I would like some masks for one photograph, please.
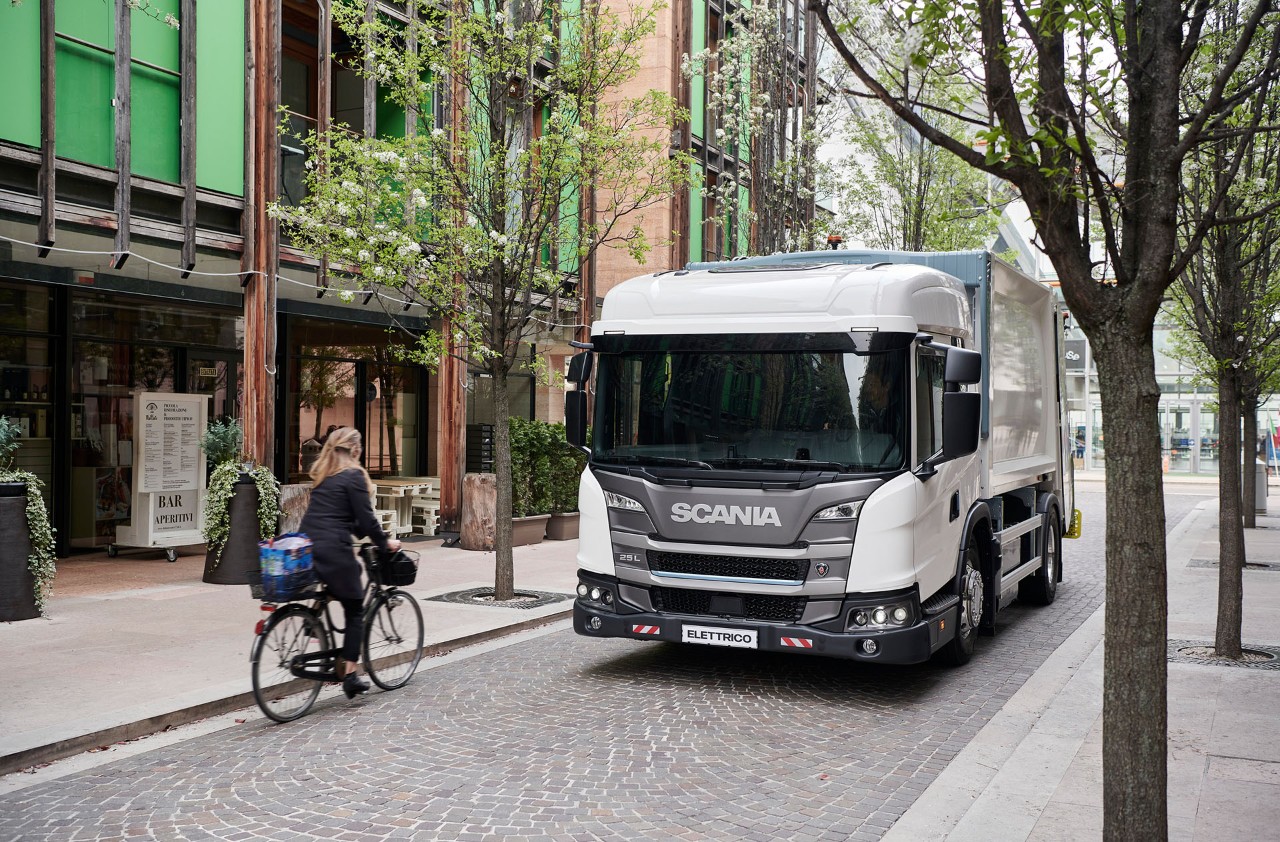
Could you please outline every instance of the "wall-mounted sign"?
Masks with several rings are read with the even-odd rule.
[[[1086,340],[1080,339],[1072,339],[1064,341],[1065,367],[1067,371],[1083,371],[1085,367],[1086,344]]]

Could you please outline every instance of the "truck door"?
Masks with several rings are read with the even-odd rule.
[[[954,579],[966,513],[974,498],[976,475],[973,469],[974,457],[967,457],[939,464],[933,473],[919,471],[917,487],[917,519],[915,525],[916,566],[921,599],[927,599]],[[942,397],[944,390],[945,355],[928,348],[917,348],[913,384],[913,469],[918,469],[923,463],[942,450]]]

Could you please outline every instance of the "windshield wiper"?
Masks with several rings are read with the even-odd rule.
[[[847,471],[850,467],[843,463],[828,461],[799,459],[736,457],[713,461],[725,467],[756,468],[778,470],[831,470],[841,472]]]
[[[608,462],[615,462],[623,464],[638,464],[677,467],[687,467],[705,470],[711,470],[712,466],[705,462],[678,457],[669,457],[642,455],[608,455],[597,457],[597,461]]]

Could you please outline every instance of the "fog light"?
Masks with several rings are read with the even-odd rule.
[[[599,601],[601,594],[601,589],[598,587],[594,587],[590,589],[590,599],[594,601]]]
[[[603,623],[599,617],[592,617],[587,624],[590,629],[594,631],[599,631]]]
[[[872,614],[872,618],[876,624],[883,624],[887,622],[888,614],[884,608],[876,608]]]
[[[861,651],[867,655],[874,655],[878,650],[878,645],[874,640],[868,639],[864,639],[860,644]]]
[[[613,597],[610,591],[604,590],[601,596],[601,601],[606,605],[612,605],[613,601]]]
[[[580,583],[577,587],[577,593],[579,597],[585,598],[588,596],[589,590],[588,586],[584,583]]]
[[[868,617],[865,611],[856,611],[853,616],[853,621],[855,625],[864,626],[868,623]]]
[[[892,615],[894,622],[901,624],[907,620],[908,616],[908,611],[903,607],[897,607],[893,609]]]

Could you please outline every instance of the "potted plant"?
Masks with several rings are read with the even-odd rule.
[[[206,560],[203,580],[208,583],[261,585],[257,543],[276,534],[280,513],[280,483],[269,469],[241,453],[242,431],[237,421],[212,422],[202,437],[201,445],[213,466],[204,503],[204,522],[202,532],[206,542]]]
[[[512,475],[512,546],[538,543],[543,540],[551,510],[551,497],[549,484],[551,440],[547,423],[511,417],[509,424],[511,443]]]
[[[586,460],[585,454],[568,444],[563,424],[554,424],[550,426],[554,444],[550,452],[549,479],[548,483],[551,497],[551,515],[546,528],[546,537],[551,540],[563,540],[576,539],[579,534],[578,494],[580,481]]]
[[[54,534],[40,489],[43,485],[33,473],[14,467],[14,456],[19,446],[20,426],[8,418],[0,418],[0,546],[0,621],[14,621],[34,618],[43,614],[56,570]]]

